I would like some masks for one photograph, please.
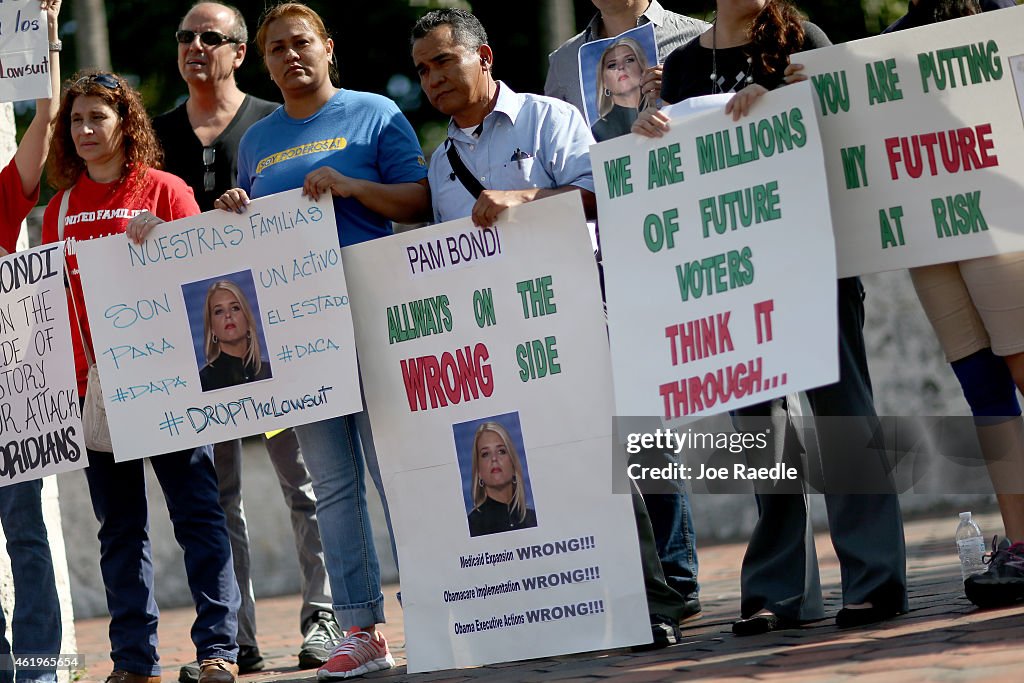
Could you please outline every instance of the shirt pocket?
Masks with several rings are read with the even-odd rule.
[[[550,188],[550,179],[543,169],[543,164],[531,156],[520,160],[507,162],[493,174],[490,183],[485,183],[489,188],[497,190],[515,190],[535,187]]]

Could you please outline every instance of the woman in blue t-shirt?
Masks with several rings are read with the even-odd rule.
[[[430,205],[425,162],[413,129],[392,101],[379,95],[340,89],[335,85],[334,46],[319,15],[301,3],[276,5],[264,15],[255,40],[273,80],[281,90],[285,105],[251,127],[241,139],[238,156],[238,187],[225,192],[215,203],[215,207],[242,213],[250,199],[300,187],[314,200],[326,192],[333,196],[341,246],[346,246],[389,234],[392,220],[408,222],[430,219]],[[384,619],[378,562],[366,507],[363,453],[373,454],[366,411],[295,428],[317,498],[317,512],[337,619],[347,634],[318,673],[320,680],[345,677],[387,668],[394,664],[383,637],[374,627]],[[375,479],[383,499],[378,471]],[[367,458],[374,473],[375,458]]]

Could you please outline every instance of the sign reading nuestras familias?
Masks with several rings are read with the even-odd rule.
[[[37,99],[50,96],[50,66],[46,15],[40,8],[38,0],[0,0],[0,102]]]
[[[1024,7],[1014,7],[793,55],[792,62],[803,64],[814,88],[824,144],[840,277],[967,259],[1024,250],[1020,205],[1024,184]]]
[[[348,414],[361,409],[352,324],[332,202],[328,194],[315,203],[297,189],[251,201],[243,214],[217,210],[160,225],[143,244],[132,244],[124,234],[68,244],[77,254],[116,459],[126,460],[179,450]]]
[[[718,101],[712,110],[672,120],[670,132],[658,140],[632,135],[599,144],[591,148],[599,209],[617,414],[628,416],[660,416],[668,421],[720,412],[833,382],[838,378],[835,257],[819,137],[809,84],[786,87],[761,97],[747,117],[735,122]]]
[[[630,496],[612,494],[612,393],[608,351],[597,273],[578,194],[572,192],[510,209],[494,228],[476,228],[468,218],[344,248],[368,409],[401,561],[416,568],[402,573],[402,596],[410,671],[425,671],[625,646],[651,640]]]
[[[74,364],[64,277],[63,243],[46,245],[0,258],[0,487],[88,466]]]

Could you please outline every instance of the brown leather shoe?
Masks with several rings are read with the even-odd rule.
[[[218,658],[203,660],[200,664],[200,670],[199,683],[236,683],[238,672],[238,665],[223,659]]]
[[[161,683],[161,676],[150,676],[128,672],[123,670],[115,670],[105,679],[105,683]]]

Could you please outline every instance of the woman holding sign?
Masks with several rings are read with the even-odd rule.
[[[598,143],[627,133],[635,120],[641,103],[641,84],[644,73],[648,67],[645,51],[637,41],[630,38],[622,38],[613,42],[604,50],[598,63],[597,86],[597,105],[599,118],[590,129]]]
[[[994,488],[1006,538],[997,545],[995,538],[987,571],[968,577],[965,582],[966,597],[982,608],[1024,601],[1024,431],[1017,391],[1024,391],[1024,253],[1012,253],[909,269],[917,294],[975,418],[975,428]],[[886,29],[885,33],[980,13],[983,9],[976,0],[916,0],[911,2],[906,15]],[[1012,2],[990,3],[989,9],[1012,6]]]
[[[890,618],[907,610],[905,550],[899,501],[891,486],[876,435],[879,425],[875,412],[863,338],[864,290],[858,278],[845,278],[838,281],[839,349],[840,380],[835,384],[806,392],[812,406],[826,489],[844,492],[824,494],[832,540],[841,564],[844,606],[835,619],[840,627],[856,626]],[[745,115],[756,100],[770,89],[803,78],[797,65],[788,65],[790,53],[830,45],[826,36],[785,0],[718,0],[716,18],[710,30],[668,56],[661,79],[661,97],[670,104],[701,95],[736,92],[724,110],[735,118]],[[751,635],[824,618],[824,613],[807,496],[801,493],[757,495],[759,517],[745,554],[741,576],[741,619],[732,625],[735,635]],[[797,442],[795,430],[782,419],[785,409],[784,399],[739,410],[733,418],[739,431],[762,430],[774,413],[776,448],[788,459],[798,458],[802,446]],[[668,116],[649,108],[636,121],[632,131],[654,138],[669,128]],[[656,88],[657,78],[652,74],[645,78],[644,89]]]
[[[199,213],[191,189],[179,178],[155,169],[161,153],[139,94],[117,74],[95,71],[75,75],[66,87],[58,114],[47,176],[59,190],[47,207],[43,223],[43,243],[66,239],[70,308],[73,329],[82,332],[72,334],[80,396],[85,395],[89,366],[86,357],[94,358],[74,242],[128,232],[136,237],[155,223]],[[148,529],[148,511],[143,461],[122,452],[122,462],[115,462],[113,454],[88,450],[90,466],[85,469],[93,508],[99,523],[100,563],[111,621],[109,629],[114,669],[107,682],[122,683],[160,683],[157,649],[158,612],[154,596],[154,577]],[[219,505],[217,479],[209,445],[149,458],[166,499],[176,538],[184,551],[186,571],[197,614],[191,633],[201,667],[200,683],[229,683],[235,680],[237,613],[240,597],[234,575],[224,514]]]
[[[392,221],[416,221],[430,218],[430,205],[425,162],[413,129],[392,101],[377,95],[337,88],[334,46],[319,15],[301,2],[274,5],[263,17],[255,39],[273,81],[280,89],[285,105],[251,127],[242,138],[238,153],[238,187],[227,191],[215,203],[215,207],[243,213],[250,197],[260,197],[299,187],[315,200],[322,194],[332,194],[341,247],[390,234]],[[343,678],[392,667],[395,663],[376,624],[384,622],[379,566],[366,507],[364,453],[383,501],[384,494],[373,450],[366,411],[295,428],[310,473],[317,502],[317,513],[337,620],[347,633],[318,674],[319,679]]]
[[[3,654],[4,680],[56,682],[56,671],[54,667],[17,672],[10,655],[26,657],[55,656],[60,652],[62,633],[60,608],[52,560],[41,502],[42,479],[14,483],[0,488],[0,517],[10,557],[16,604],[11,626],[13,643],[7,640],[5,619],[0,608],[0,650]],[[53,124],[59,102],[59,53],[61,49],[57,20],[62,0],[41,0],[40,5],[45,12],[49,46],[49,65],[52,97],[36,100],[36,112],[17,149],[13,159],[0,173],[0,255],[14,252],[23,220],[35,205],[39,195],[40,177],[50,144]]]

